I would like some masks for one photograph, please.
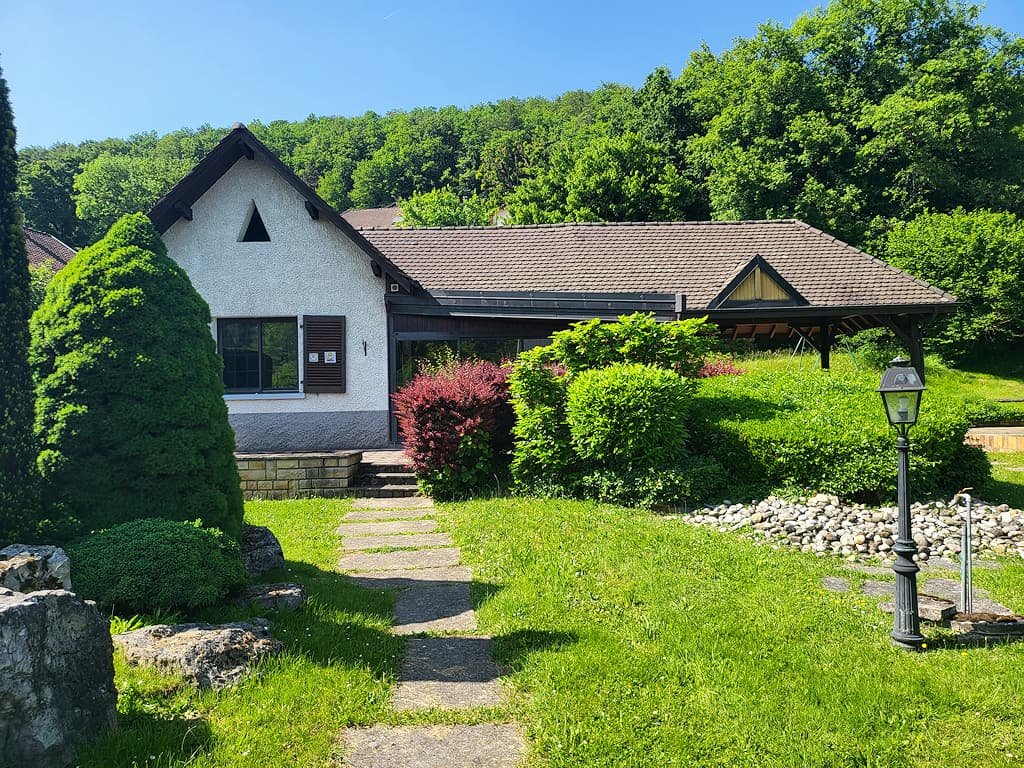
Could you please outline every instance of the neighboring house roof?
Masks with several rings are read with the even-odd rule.
[[[343,213],[342,217],[357,229],[390,227],[401,221],[401,209],[397,206],[390,207],[355,209],[349,209]]]
[[[369,256],[376,272],[384,271],[407,290],[415,288],[418,284],[362,237],[356,229],[283,163],[241,123],[235,123],[231,130],[188,174],[154,205],[148,215],[161,235],[180,218],[192,220],[192,205],[222,177],[240,158],[259,159],[274,170],[304,198],[306,213],[313,219],[323,218],[335,225]]]
[[[612,292],[684,294],[688,311],[707,309],[757,256],[788,283],[810,306],[830,308],[899,308],[905,311],[949,311],[955,306],[956,298],[798,220],[773,221],[573,224],[490,227],[364,229],[361,234],[428,291],[474,291],[607,293]]]
[[[23,227],[29,263],[35,266],[49,266],[56,271],[66,265],[75,256],[76,251],[54,236],[28,227]]]

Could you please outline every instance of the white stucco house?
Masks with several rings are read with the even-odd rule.
[[[708,315],[729,336],[801,335],[820,350],[825,367],[835,334],[883,325],[899,333],[920,363],[919,318],[954,309],[956,299],[798,221],[637,223],[428,229],[355,228],[283,164],[243,126],[237,123],[225,139],[158,203],[149,214],[173,257],[211,307],[213,333],[224,361],[225,396],[240,451],[269,451],[383,447],[398,439],[389,408],[390,394],[412,374],[418,361],[443,345],[462,354],[500,360],[542,340],[575,320],[649,310],[662,319]]]

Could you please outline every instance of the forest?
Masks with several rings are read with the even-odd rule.
[[[835,0],[787,25],[766,23],[719,54],[705,46],[693,52],[679,74],[658,67],[638,89],[614,83],[546,98],[504,99],[463,109],[452,106],[346,117],[312,115],[302,121],[252,122],[247,127],[338,210],[401,204],[405,226],[488,224],[502,208],[508,224],[602,221],[799,218],[958,295],[966,308],[935,334],[934,348],[952,360],[972,349],[1019,343],[1024,335],[1024,87],[1024,39],[980,23],[978,6],[959,0]],[[92,242],[125,212],[145,211],[227,133],[227,127],[204,127],[21,150],[19,157],[19,196],[27,224],[79,246]]]

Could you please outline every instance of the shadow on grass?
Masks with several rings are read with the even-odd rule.
[[[985,486],[981,495],[985,499],[997,504],[1005,503],[1014,508],[1024,508],[1024,473],[1022,473],[1022,482],[1015,482],[991,479]]]
[[[495,637],[493,643],[495,660],[502,666],[513,672],[522,668],[530,655],[538,652],[555,650],[577,642],[579,638],[575,633],[549,630],[519,630]]]
[[[212,733],[208,723],[197,717],[172,716],[158,712],[135,711],[119,716],[117,727],[81,749],[75,764],[81,768],[110,768],[114,766],[168,766],[187,765],[197,756],[207,751],[212,745]]]

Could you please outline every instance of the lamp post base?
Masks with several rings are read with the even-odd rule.
[[[905,650],[916,651],[920,651],[926,639],[921,635],[898,633],[894,631],[891,635],[891,640],[894,645]]]

